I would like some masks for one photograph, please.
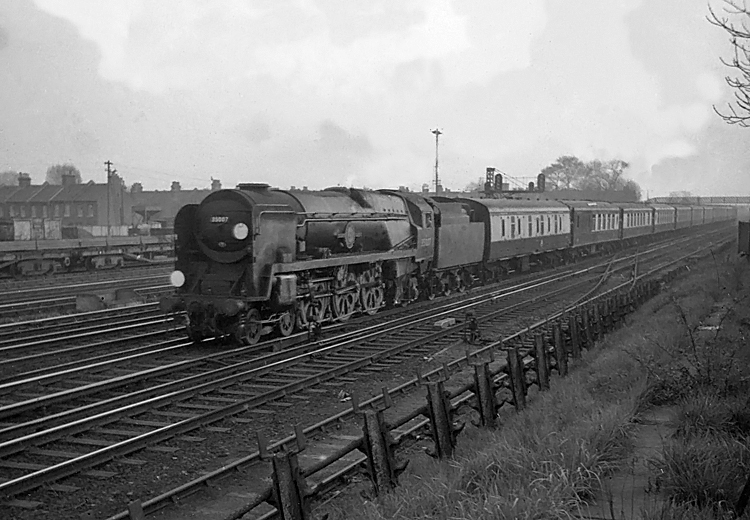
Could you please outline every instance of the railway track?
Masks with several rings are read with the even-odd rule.
[[[119,290],[131,289],[140,297],[145,300],[152,300],[174,289],[166,281],[166,274],[159,272],[151,274],[77,283],[58,286],[38,287],[0,292],[0,322],[21,319],[25,317],[63,313],[69,313],[76,310],[78,295],[100,295],[110,293]]]
[[[0,278],[0,292],[24,291],[34,289],[44,290],[52,284],[61,285],[69,285],[80,284],[95,281],[110,281],[129,277],[161,274],[167,277],[174,267],[174,259],[160,261],[154,261],[150,263],[129,264],[115,269],[108,269],[85,271],[78,271],[66,273],[58,273],[52,276],[37,276],[17,279],[13,278]]]
[[[188,439],[191,431],[231,416],[239,425],[255,422],[262,407],[306,393],[307,397],[318,395],[326,383],[346,381],[363,372],[379,373],[446,348],[460,339],[464,329],[462,323],[435,331],[434,321],[443,317],[461,320],[468,308],[474,309],[484,329],[508,330],[583,297],[596,288],[604,288],[603,269],[609,278],[633,269],[634,258],[622,258],[605,265],[545,277],[453,301],[411,309],[410,315],[376,324],[382,317],[339,328],[340,333],[315,345],[304,344],[262,355],[262,345],[205,354],[194,359],[180,359],[191,347],[177,340],[149,351],[86,363],[56,371],[48,368],[41,373],[21,375],[0,385],[3,400],[0,409],[0,460],[0,493],[16,496],[42,485],[61,486],[55,482],[69,475],[101,475],[94,467],[176,438]],[[71,378],[85,378],[73,383],[73,388],[50,387]],[[648,253],[637,255],[642,266],[648,261]],[[560,301],[550,301],[550,294],[560,295]],[[158,367],[163,357],[172,362]],[[670,249],[666,244],[652,254]]]

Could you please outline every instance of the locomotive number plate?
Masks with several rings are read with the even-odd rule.
[[[227,216],[212,216],[210,220],[211,223],[225,223],[229,220]]]

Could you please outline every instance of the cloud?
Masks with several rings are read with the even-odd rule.
[[[426,0],[376,0],[362,4],[345,0],[289,0],[285,2],[226,0],[219,3],[187,0],[178,4],[140,0],[74,1],[34,0],[37,6],[77,31],[79,42],[60,29],[60,44],[86,51],[80,56],[71,52],[63,59],[82,74],[75,82],[63,71],[57,110],[66,121],[65,154],[109,155],[114,148],[122,162],[190,175],[222,176],[226,186],[245,180],[248,171],[278,185],[308,183],[312,188],[351,182],[380,188],[405,184],[415,188],[432,180],[435,148],[431,128],[441,127],[440,175],[451,188],[461,188],[483,174],[485,166],[495,166],[515,176],[533,176],[560,155],[575,154],[586,160],[619,157],[633,164],[635,179],[660,189],[669,181],[657,174],[671,158],[702,160],[709,151],[701,145],[715,129],[711,104],[720,104],[727,95],[717,57],[727,38],[704,21],[706,5],[679,0],[603,2],[599,0],[532,0],[525,2]],[[13,95],[46,96],[31,86]],[[96,101],[89,107],[75,99],[75,91]],[[50,56],[26,56],[54,63],[60,58],[50,50]],[[731,158],[737,155],[719,140],[716,145]],[[18,62],[13,78],[28,73]],[[30,86],[39,80],[30,76],[20,78]]]

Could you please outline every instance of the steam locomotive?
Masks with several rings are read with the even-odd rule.
[[[278,190],[264,184],[250,183],[210,193],[201,203],[184,206],[175,217],[176,270],[170,275],[177,292],[161,302],[164,312],[186,311],[188,336],[196,342],[210,336],[231,335],[243,344],[256,344],[263,335],[276,331],[284,337],[317,323],[344,321],[356,313],[374,314],[383,307],[462,291],[476,283],[499,279],[512,271],[525,271],[535,264],[555,265],[604,250],[611,250],[647,236],[737,218],[733,207],[647,205],[643,204],[491,198],[486,199],[431,197],[405,191],[331,188],[320,191]]]

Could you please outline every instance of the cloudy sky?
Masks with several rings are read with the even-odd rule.
[[[178,179],[184,188],[208,187],[211,177],[221,179],[225,187],[248,181],[321,188],[332,185],[418,188],[434,178],[435,140],[430,130],[440,128],[440,175],[445,187],[458,190],[480,177],[489,165],[516,177],[531,177],[564,153],[587,160],[620,158],[633,164],[629,174],[652,196],[685,189],[700,195],[750,194],[750,130],[727,125],[710,108],[725,103],[732,93],[722,80],[727,71],[718,58],[731,55],[727,35],[706,22],[707,0],[367,0],[185,0],[165,2],[127,0],[1,0],[0,5],[0,168],[31,172],[34,182],[42,182],[47,165],[72,161],[87,179],[105,180],[103,161],[112,160],[128,184],[141,181],[146,189],[164,189]]]

